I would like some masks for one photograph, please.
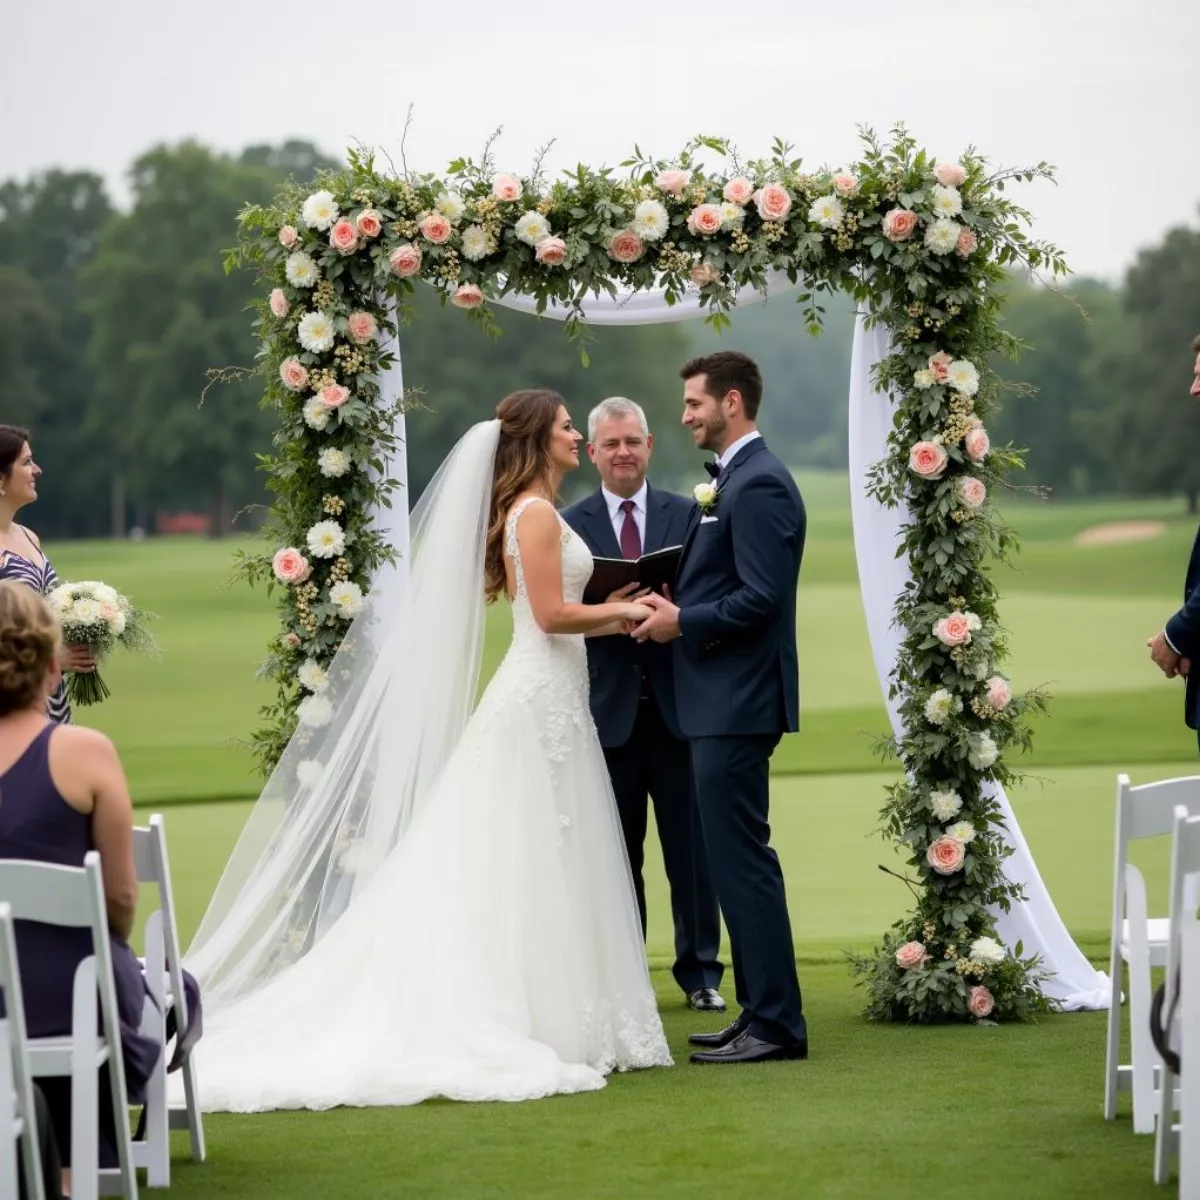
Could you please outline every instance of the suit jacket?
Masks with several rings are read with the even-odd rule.
[[[1191,554],[1185,580],[1183,606],[1167,623],[1165,631],[1167,639],[1177,652],[1192,661],[1193,669],[1186,679],[1185,690],[1185,722],[1189,728],[1200,729],[1200,531],[1198,531]]]
[[[687,737],[775,734],[797,730],[799,721],[798,662],[795,631],[796,590],[806,535],[806,515],[801,495],[790,473],[759,437],[741,448],[726,468],[713,509],[705,515],[695,506],[685,539],[675,598],[680,607],[681,638],[674,643],[676,699],[680,727]]]
[[[668,728],[678,737],[682,737],[676,713],[671,647],[648,642],[639,646],[632,638],[616,635],[587,639],[591,710],[602,747],[611,748],[626,744],[633,730],[645,675]],[[644,554],[682,543],[693,503],[684,497],[647,485]],[[614,558],[623,557],[603,494],[599,489],[563,511],[564,520],[581,536],[594,556]]]

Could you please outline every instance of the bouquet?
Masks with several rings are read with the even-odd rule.
[[[134,608],[128,598],[98,580],[62,584],[47,594],[47,600],[60,619],[64,642],[87,645],[98,668],[92,672],[70,673],[67,677],[67,696],[72,704],[83,706],[93,705],[107,699],[111,693],[100,675],[98,667],[116,645],[149,654],[157,654],[157,644],[146,626],[153,614]]]

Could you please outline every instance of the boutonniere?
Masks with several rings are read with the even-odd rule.
[[[704,514],[709,513],[716,505],[719,495],[719,490],[713,482],[697,484],[693,491],[694,499]]]

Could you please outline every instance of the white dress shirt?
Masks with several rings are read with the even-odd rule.
[[[634,507],[632,513],[639,535],[639,540],[644,554],[645,550],[646,512],[648,485],[644,480],[638,491],[629,499],[633,501]],[[620,509],[624,499],[601,485],[601,491],[607,505],[617,542],[620,546],[621,532],[625,519],[625,513]]]
[[[763,436],[755,430],[744,435],[731,444],[716,460],[719,467],[723,469],[727,466],[741,449],[752,441]]]

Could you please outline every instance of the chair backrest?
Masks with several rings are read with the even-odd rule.
[[[9,904],[13,919],[33,921],[68,927],[91,927],[95,916],[95,902],[87,867],[76,868],[30,860],[0,859],[0,897]],[[98,879],[99,856],[93,851],[86,858],[94,859]]]
[[[155,885],[158,894],[166,962],[181,1021],[187,1021],[187,1006],[182,977],[182,955],[177,926],[164,822],[162,814],[151,814],[147,827],[134,827],[133,835],[135,867],[139,882]]]
[[[1190,813],[1200,813],[1200,775],[1181,777],[1132,786],[1127,775],[1118,775],[1117,794],[1117,823],[1118,837],[1121,842],[1169,834],[1173,831],[1175,808],[1182,805]]]

